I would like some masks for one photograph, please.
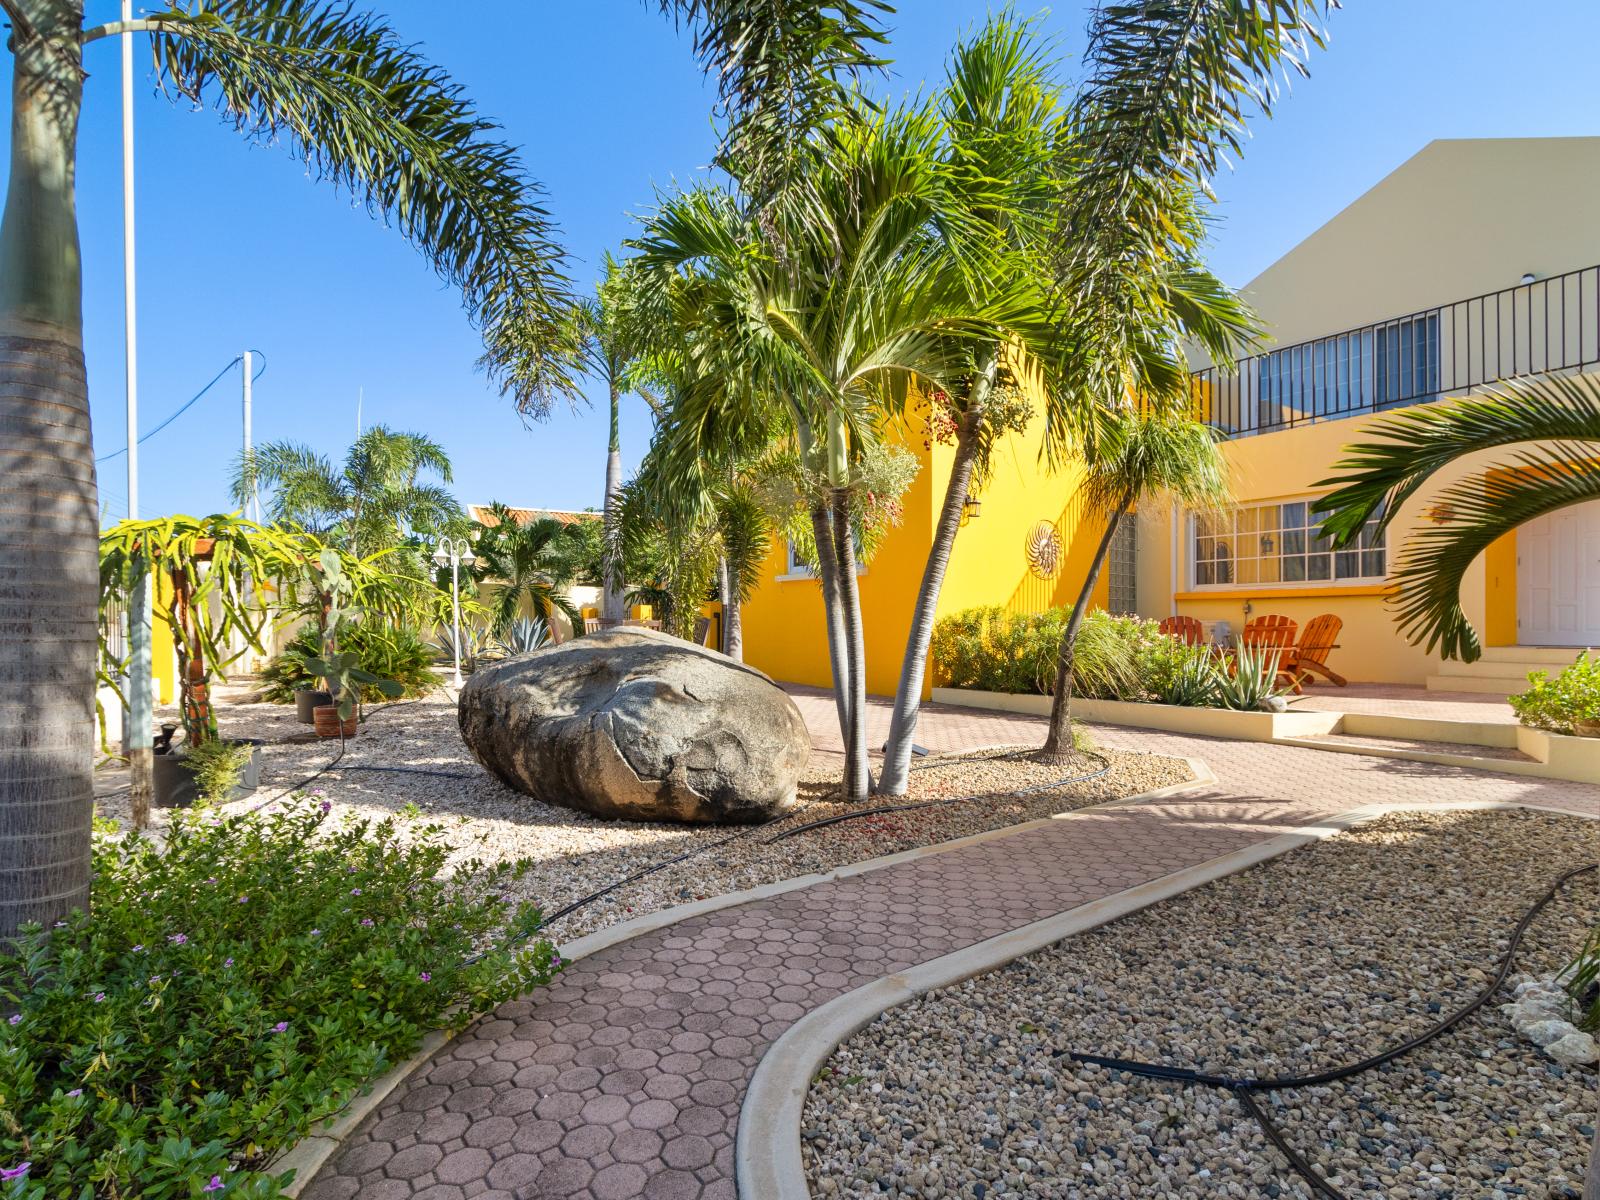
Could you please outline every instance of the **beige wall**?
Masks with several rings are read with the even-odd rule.
[[[1600,220],[1595,219],[1600,187],[1600,137],[1575,138],[1454,139],[1431,142],[1244,287],[1240,291],[1267,322],[1277,345],[1291,344],[1516,285],[1527,271],[1544,278],[1600,263]],[[1293,206],[1298,197],[1285,194],[1283,203]]]

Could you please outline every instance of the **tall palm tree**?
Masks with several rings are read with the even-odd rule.
[[[1336,489],[1313,504],[1314,511],[1325,514],[1322,530],[1338,546],[1350,545],[1373,517],[1383,529],[1396,519],[1402,507],[1434,474],[1471,453],[1516,446],[1519,450],[1444,487],[1433,506],[1434,521],[1412,532],[1389,575],[1399,590],[1393,604],[1397,622],[1408,640],[1444,657],[1472,662],[1481,656],[1481,644],[1460,603],[1461,580],[1476,557],[1498,538],[1525,523],[1560,508],[1600,499],[1600,378],[1582,375],[1573,377],[1545,377],[1505,384],[1474,396],[1390,414],[1368,430],[1381,439],[1348,446],[1334,476],[1318,485]]]
[[[82,346],[82,286],[74,189],[77,127],[83,94],[83,46],[123,30],[117,25],[84,29],[82,0],[0,0],[10,26],[13,79],[9,184],[0,230],[0,426],[7,430],[0,465],[0,664],[0,680],[26,700],[0,711],[0,937],[27,920],[52,921],[87,899],[92,797],[90,744],[95,666],[96,492]],[[570,301],[552,225],[515,157],[445,74],[425,62],[380,20],[309,0],[229,0],[188,9],[169,8],[133,23],[151,36],[158,75],[169,93],[197,103],[213,103],[249,137],[286,142],[317,171],[396,223],[446,279],[461,287],[468,312],[484,332],[487,369],[525,409],[537,412],[570,386],[565,334]]]
[[[493,633],[505,635],[526,606],[548,623],[558,610],[582,632],[582,615],[568,597],[568,589],[585,570],[588,547],[579,525],[540,513],[521,523],[509,507],[496,501],[489,508],[490,521],[479,527],[474,538],[474,577],[479,581],[491,580],[498,584],[490,607]]]
[[[443,485],[453,481],[451,462],[442,446],[422,433],[395,431],[379,424],[364,431],[346,452],[339,466],[303,444],[285,441],[267,442],[238,457],[230,487],[235,502],[240,503],[264,489],[268,493],[266,508],[274,522],[297,525],[358,557],[415,540],[431,541],[463,518],[459,503]],[[438,483],[427,481],[425,475],[437,476]]]
[[[1086,473],[1082,489],[1088,511],[1104,521],[1105,527],[1059,642],[1049,731],[1040,755],[1047,760],[1065,757],[1073,748],[1070,708],[1076,640],[1118,526],[1137,504],[1165,498],[1189,507],[1217,507],[1228,494],[1228,479],[1215,431],[1179,412],[1130,412],[1093,442],[1085,460]]]
[[[963,273],[989,264],[956,262],[932,232],[942,220],[958,220],[938,158],[939,121],[926,107],[879,114],[856,112],[853,120],[835,124],[808,143],[807,198],[766,216],[780,230],[775,244],[737,198],[705,187],[668,197],[635,243],[642,269],[667,293],[688,361],[675,402],[676,421],[687,434],[673,442],[671,472],[688,481],[704,473],[707,446],[736,444],[751,430],[781,426],[814,484],[807,495],[839,714],[846,750],[845,793],[853,799],[867,795],[864,651],[853,531],[860,502],[857,471],[884,415],[903,409],[911,383],[948,392],[971,364],[968,336],[1002,337],[1014,298],[1004,296],[975,303]]]
[[[582,303],[583,351],[587,369],[604,383],[608,397],[609,434],[604,496],[605,528],[609,531],[616,527],[616,511],[623,485],[620,428],[621,399],[628,391],[644,391],[638,376],[639,356],[646,333],[636,301],[632,267],[606,253],[603,260],[603,273],[595,297]],[[603,552],[601,616],[610,621],[620,621],[625,614],[621,548],[608,536]]]

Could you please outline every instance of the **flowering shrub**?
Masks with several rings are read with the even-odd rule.
[[[1529,673],[1529,687],[1525,692],[1508,698],[1523,725],[1566,734],[1573,733],[1580,723],[1600,721],[1600,659],[1594,658],[1586,651],[1552,679],[1543,670]]]
[[[270,1197],[289,1181],[269,1171],[273,1158],[344,1107],[433,1028],[455,1024],[548,980],[561,963],[548,942],[523,942],[538,926],[538,912],[526,904],[509,913],[493,892],[521,868],[464,864],[453,882],[440,878],[448,852],[439,827],[329,820],[326,805],[302,798],[281,808],[239,816],[175,812],[164,850],[141,836],[96,839],[91,914],[75,914],[52,930],[28,930],[0,970],[0,1181],[6,1197]]]

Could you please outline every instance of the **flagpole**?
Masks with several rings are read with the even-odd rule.
[[[148,571],[136,570],[128,610],[130,659],[127,692],[128,708],[125,735],[130,771],[130,810],[136,828],[148,824],[152,787],[153,756],[152,653],[150,577]],[[133,32],[120,34],[122,77],[122,150],[127,468],[128,519],[133,520],[139,516],[139,468],[135,245],[133,82]],[[121,0],[121,16],[124,23],[132,21],[132,0]]]

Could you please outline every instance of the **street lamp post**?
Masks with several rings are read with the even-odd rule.
[[[458,573],[461,565],[471,566],[476,558],[465,538],[440,537],[433,559],[440,567],[449,565],[451,573],[452,611],[452,643],[454,655],[453,685],[458,691],[462,687],[459,585]]]

